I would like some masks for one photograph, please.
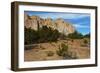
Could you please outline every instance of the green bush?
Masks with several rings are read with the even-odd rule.
[[[60,48],[60,46],[59,45],[59,50],[57,50],[57,53],[58,55],[63,57],[63,59],[77,59],[78,58],[75,52],[71,52],[67,49],[69,49],[68,46],[62,43]]]
[[[68,46],[66,46],[66,45],[62,43],[60,48],[60,46],[59,45],[59,50],[57,50],[57,54],[60,56],[64,56],[68,51]]]
[[[60,33],[59,34],[58,30],[54,30],[51,28],[46,26],[42,26],[44,27],[37,29],[39,30],[34,30],[30,28],[26,28],[24,29],[25,33],[24,35],[25,37],[25,44],[32,44],[36,43],[49,42],[53,42],[51,41],[56,42],[58,40]]]
[[[39,41],[37,41],[39,37],[38,33],[34,30],[33,30],[30,28],[26,28],[24,29],[25,33],[24,32],[25,39],[24,37],[25,41],[25,44],[30,44],[38,42]]]
[[[90,33],[89,33],[85,35],[84,34],[84,38],[90,38]]]
[[[73,38],[72,40],[71,38],[71,42],[74,42]]]
[[[84,36],[80,33],[76,31],[73,33],[68,34],[68,36],[66,37],[73,39],[82,39],[83,37]]]
[[[68,37],[64,34],[60,33],[59,39],[64,40],[68,39],[66,38]]]
[[[44,27],[40,28],[38,32],[39,32],[39,38],[40,36],[39,41],[42,42],[51,42],[49,41],[53,42],[51,41],[57,41],[57,40],[59,37],[59,32],[57,30],[53,30],[52,28],[46,26],[42,26]]]
[[[84,41],[84,44],[88,44],[88,40],[84,39],[83,43]]]
[[[47,56],[53,56],[54,54],[55,53],[51,51],[47,51]]]

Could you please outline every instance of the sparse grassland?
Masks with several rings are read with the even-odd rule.
[[[60,40],[55,43],[56,42],[48,43],[40,43],[35,46],[32,47],[34,48],[27,50],[26,49],[24,54],[26,55],[24,55],[25,61],[35,61],[50,60],[60,60],[67,59],[65,60],[70,59],[83,59],[90,58],[90,47],[85,45],[84,40],[85,39],[74,39],[73,43],[72,40]],[[67,43],[63,43],[66,41],[67,41]]]

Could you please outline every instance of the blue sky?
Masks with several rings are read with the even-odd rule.
[[[76,29],[76,30],[84,35],[85,34],[91,33],[90,32],[90,14],[82,13],[75,13],[61,12],[45,12],[31,11],[26,11],[24,12],[30,16],[35,15],[36,16],[40,16],[42,18],[48,18],[49,17],[53,19],[54,20],[58,18],[62,18],[63,19],[67,22],[71,23]]]

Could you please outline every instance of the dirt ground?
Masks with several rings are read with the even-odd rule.
[[[52,60],[62,60],[63,58],[63,57],[58,55],[57,52],[58,49],[60,44],[63,43],[66,45],[68,45],[69,49],[69,51],[74,52],[75,52],[78,58],[76,59],[83,59],[90,58],[90,45],[84,46],[84,39],[75,39],[73,40],[60,40],[56,42],[46,43],[40,43],[36,45],[38,46],[31,48],[33,49],[25,50],[24,53],[24,61],[37,61]],[[51,57],[50,55],[49,57],[48,52],[52,52],[53,54]]]

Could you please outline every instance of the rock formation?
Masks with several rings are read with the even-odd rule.
[[[35,30],[39,30],[37,29],[40,28],[43,26],[51,27],[53,29],[57,29],[59,32],[64,34],[67,35],[70,33],[73,33],[75,30],[74,26],[71,26],[73,25],[69,23],[64,21],[62,18],[57,18],[59,19],[54,20],[50,18],[47,18],[45,19],[38,16],[30,16],[26,14],[24,14],[24,24],[26,28],[30,28]]]

